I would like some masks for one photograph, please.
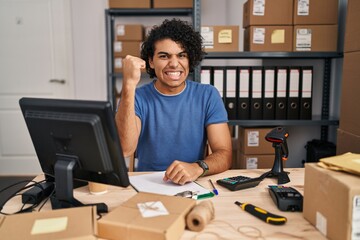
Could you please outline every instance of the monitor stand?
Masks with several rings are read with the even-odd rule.
[[[65,155],[57,154],[57,160],[54,167],[55,173],[55,194],[51,198],[51,204],[53,209],[69,208],[73,207],[90,206],[96,206],[98,214],[103,213],[107,213],[108,211],[107,205],[105,203],[85,204],[81,203],[81,202],[74,198],[73,193],[74,186],[73,185],[73,169],[77,166],[78,162],[78,157],[70,155]]]

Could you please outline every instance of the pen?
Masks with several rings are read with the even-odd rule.
[[[218,195],[218,191],[215,187],[211,179],[209,179],[209,181],[213,189],[213,193],[216,195]]]
[[[287,220],[286,217],[281,216],[270,213],[265,210],[255,206],[251,204],[245,203],[241,203],[237,201],[234,203],[239,206],[244,210],[256,217],[268,223],[276,225],[280,225],[285,224]]]

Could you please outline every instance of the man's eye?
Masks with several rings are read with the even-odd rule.
[[[187,56],[187,54],[183,53],[185,54],[179,54],[179,57],[182,58],[186,58]]]
[[[166,59],[167,57],[167,55],[159,55],[159,58],[162,59]]]

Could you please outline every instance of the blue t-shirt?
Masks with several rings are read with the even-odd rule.
[[[135,106],[136,115],[141,119],[142,126],[137,148],[138,167],[136,171],[164,171],[175,160],[187,162],[194,162],[204,157],[204,148],[207,140],[206,131],[206,127],[210,124],[228,122],[227,114],[222,100],[218,91],[214,86],[207,84],[203,84],[189,80],[187,80],[185,89],[180,93],[176,95],[165,95],[158,92],[154,86],[154,82],[144,85],[136,89]]]

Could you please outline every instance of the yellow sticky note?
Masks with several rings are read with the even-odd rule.
[[[230,29],[224,29],[220,31],[219,30],[218,38],[218,42],[221,43],[232,43],[232,30]]]
[[[32,235],[41,234],[51,233],[63,231],[67,228],[68,217],[59,217],[57,218],[52,218],[36,220],[33,225],[32,228],[31,233]]]
[[[271,35],[271,43],[284,43],[285,41],[285,30],[283,29],[276,29],[278,30],[274,30]]]

